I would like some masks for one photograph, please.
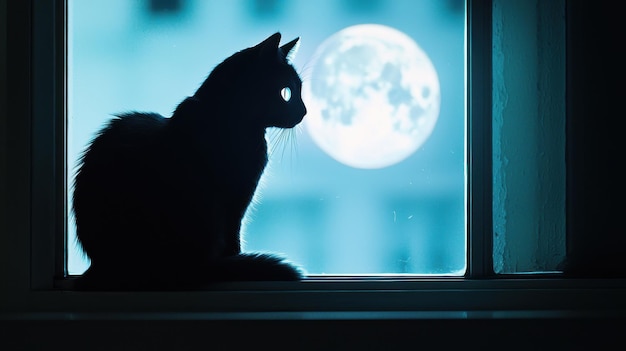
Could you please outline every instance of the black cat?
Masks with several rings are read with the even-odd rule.
[[[304,275],[300,268],[275,255],[241,252],[240,225],[267,162],[266,127],[293,128],[302,121],[307,110],[300,96],[302,81],[288,60],[300,38],[279,47],[280,33],[276,33],[257,45],[236,53],[216,66],[192,97],[187,98],[179,104],[170,119],[154,113],[131,112],[112,119],[96,136],[81,157],[74,183],[73,206],[79,243],[91,260],[91,266],[77,282],[77,289],[93,290],[180,289],[198,288],[215,281],[260,280],[300,280]]]

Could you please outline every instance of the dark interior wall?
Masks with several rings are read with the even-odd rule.
[[[0,0],[0,175],[6,174],[6,168],[7,164],[6,159],[6,147],[5,143],[6,137],[6,125],[5,121],[7,101],[7,97],[6,84],[7,80],[6,65],[7,56],[6,49],[7,29],[6,22],[6,0]],[[0,199],[6,199],[6,181],[0,181]],[[4,214],[4,201],[0,205],[0,223],[5,223]]]
[[[622,267],[626,251],[626,235],[623,220],[625,206],[621,197],[624,192],[624,178],[621,164],[624,160],[624,134],[621,121],[624,117],[624,61],[620,41],[625,31],[615,2],[603,0],[599,1],[571,0],[566,3],[568,8],[567,19],[567,166],[568,268],[572,275],[595,276],[599,273],[610,276],[625,276],[626,272]]]

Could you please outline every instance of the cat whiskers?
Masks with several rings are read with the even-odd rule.
[[[298,74],[304,84],[311,84],[311,82],[315,80],[311,78],[314,75],[312,75],[314,68],[313,64],[314,62],[313,60],[309,60],[308,62],[304,64],[300,70],[299,69]]]
[[[288,151],[293,160],[294,155],[297,156],[297,140],[296,135],[300,129],[300,124],[295,127],[290,129],[274,128],[270,128],[269,142],[270,140],[269,157],[273,158],[277,151],[281,151],[281,155],[280,159],[281,163],[285,158],[285,153]]]

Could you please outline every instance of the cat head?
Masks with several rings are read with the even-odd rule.
[[[301,97],[302,81],[292,65],[291,60],[297,50],[299,37],[281,46],[279,44],[281,37],[281,33],[275,33],[256,45],[238,52],[225,60],[215,68],[193,97],[199,100],[218,101],[229,104],[240,120],[236,122],[268,127],[292,128],[301,122],[307,111]]]

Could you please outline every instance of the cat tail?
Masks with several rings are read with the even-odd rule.
[[[158,267],[131,268],[118,265],[102,266],[95,265],[93,261],[91,266],[84,274],[73,281],[73,288],[80,291],[113,291],[172,290],[205,289],[213,283],[231,281],[298,281],[305,277],[305,271],[298,266],[275,254],[263,253],[244,253],[236,255],[225,257],[200,268],[183,271],[171,271],[162,266]]]
[[[226,257],[215,262],[213,278],[218,281],[298,281],[304,278],[305,274],[304,270],[300,267],[277,255],[268,253],[243,253]]]

